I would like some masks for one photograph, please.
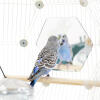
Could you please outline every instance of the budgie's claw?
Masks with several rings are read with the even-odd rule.
[[[68,64],[72,64],[72,62],[68,62]]]
[[[30,80],[30,78],[27,78],[27,80]]]
[[[43,83],[43,86],[47,87],[51,84],[48,83]],[[49,73],[46,77],[50,77]]]
[[[31,74],[27,80],[30,80],[30,82],[33,76]]]

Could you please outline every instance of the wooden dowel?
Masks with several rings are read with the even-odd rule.
[[[26,79],[29,79],[25,76],[11,76],[7,75],[7,78],[13,79],[17,79],[25,81],[30,81]]]
[[[65,84],[68,85],[66,84],[70,85],[74,85],[87,86],[93,86],[100,87],[100,81],[96,81],[86,80],[74,80],[61,78],[47,77],[43,77],[39,79],[38,82],[47,83],[51,84],[49,83],[53,84]],[[28,81],[27,78],[27,77],[11,76],[7,76],[8,78],[12,78],[21,80]]]
[[[57,78],[49,77],[50,78],[46,77],[44,77],[40,79],[39,82],[49,83],[58,84],[63,84],[76,85],[85,86],[83,85],[89,86],[93,86],[100,87],[100,81],[96,81],[86,80],[74,80],[61,78]]]
[[[70,64],[64,64],[66,65],[61,64],[59,65],[57,65],[53,70],[63,71],[67,71],[71,72],[69,71],[73,72],[77,72],[81,71],[82,67],[83,66],[77,66]]]

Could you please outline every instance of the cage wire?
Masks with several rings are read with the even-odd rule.
[[[60,18],[77,17],[83,27],[88,34],[88,35],[91,39],[93,43],[93,46],[92,51],[89,55],[89,56],[84,65],[83,69],[79,72],[72,72],[58,71],[54,71],[50,72],[50,76],[55,77],[61,78],[72,79],[91,80],[100,81],[100,73],[99,75],[100,69],[100,58],[99,54],[100,48],[100,38],[99,34],[100,32],[99,25],[100,13],[99,15],[100,7],[99,5],[100,1],[98,0],[88,0],[88,6],[83,8],[80,4],[79,0],[44,0],[43,2],[44,6],[42,9],[38,9],[35,4],[36,0],[0,0],[0,13],[1,11],[0,18],[0,34],[0,64],[2,67],[6,75],[17,75],[28,76],[33,68],[34,66],[35,61],[40,51],[39,45],[42,46],[42,44],[37,45],[39,40],[43,41],[40,38],[41,32],[45,24],[46,19],[49,18]],[[51,99],[58,100],[78,100],[99,100],[100,98],[100,89],[99,87],[95,87],[88,89],[88,83],[85,83],[85,86],[60,85],[56,84],[51,84],[45,88],[41,83],[37,83],[34,88],[33,97],[31,98],[27,97],[23,99],[28,100],[34,99],[35,100],[53,100]],[[26,47],[22,47],[20,44],[20,40],[21,40],[24,39],[28,41],[28,45]],[[4,98],[0,97],[0,100],[7,100],[10,99],[11,100],[10,97],[7,99],[6,99],[5,95]],[[16,100],[17,98],[23,100],[18,96],[14,96]],[[2,74],[0,72],[0,78],[2,78]],[[76,34],[78,33],[73,33]]]

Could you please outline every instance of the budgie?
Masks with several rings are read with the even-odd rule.
[[[59,35],[60,39],[60,44],[58,56],[57,64],[65,64],[72,63],[72,54],[73,56],[72,50],[68,42],[67,36],[65,35]]]
[[[58,38],[56,36],[53,36],[49,37],[49,38],[46,45],[45,46],[41,51],[39,54],[35,64],[35,67],[30,75],[28,79],[32,82],[29,84],[33,87],[38,79],[42,76],[44,75],[48,75],[50,71],[54,68],[57,62],[58,55],[58,51],[59,45]]]

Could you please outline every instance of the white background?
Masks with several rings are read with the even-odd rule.
[[[36,8],[34,4],[35,2],[36,1],[28,0],[0,0],[0,64],[7,75],[21,75],[28,76],[30,73],[34,65],[37,55],[39,51],[37,47],[36,46],[36,42],[39,34],[44,23],[46,18],[51,17],[73,17],[71,16],[77,17],[82,24],[84,28],[93,42],[94,45],[92,51],[89,56],[89,57],[84,66],[84,67],[81,72],[50,72],[51,76],[58,77],[73,79],[92,80],[100,81],[100,46],[100,4],[99,0],[89,0],[88,5],[86,8],[81,6],[78,0],[47,0],[43,1],[44,3],[44,8],[40,10]],[[100,88],[93,87],[91,90],[87,90],[85,87],[66,85],[56,85],[52,84],[48,87],[44,87],[41,83],[37,83],[34,89],[34,100],[99,100],[100,98]],[[28,43],[28,46],[24,48],[20,46],[19,41],[22,39],[27,39]],[[0,72],[0,78],[2,78],[2,74]]]

